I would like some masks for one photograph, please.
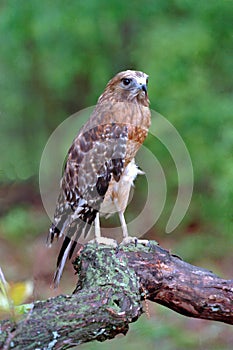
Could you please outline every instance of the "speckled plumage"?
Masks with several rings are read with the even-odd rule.
[[[52,243],[55,237],[64,236],[63,244],[58,257],[57,268],[54,279],[56,286],[59,282],[66,259],[71,258],[79,237],[82,235],[86,238],[98,213],[106,216],[111,215],[115,205],[117,211],[124,213],[128,200],[130,188],[139,171],[134,161],[134,157],[147,135],[150,124],[150,117],[149,102],[147,94],[147,86],[148,76],[143,72],[127,70],[119,73],[108,83],[103,93],[99,98],[96,106],[88,121],[81,129],[69,149],[63,177],[61,181],[61,190],[58,200],[53,222],[48,237],[48,244]]]

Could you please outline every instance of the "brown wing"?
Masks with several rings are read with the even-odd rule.
[[[55,237],[65,236],[57,261],[57,270],[55,274],[55,285],[59,282],[63,267],[67,258],[71,258],[78,240],[82,236],[86,237],[90,230],[97,213],[103,200],[112,176],[118,181],[124,168],[126,148],[128,137],[128,132],[127,125],[112,123],[95,127],[78,135],[74,141],[69,151],[62,181],[62,190],[59,197],[53,223],[47,240],[50,245]]]

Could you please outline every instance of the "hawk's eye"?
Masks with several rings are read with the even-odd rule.
[[[123,78],[122,81],[122,82],[124,86],[128,86],[131,82],[132,79],[127,78]]]

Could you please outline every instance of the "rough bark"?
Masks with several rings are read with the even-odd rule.
[[[146,299],[162,304],[186,316],[213,320],[233,324],[233,280],[224,280],[207,270],[188,264],[152,242],[148,246],[132,244],[116,248],[88,243],[73,263],[80,279],[72,296],[63,295],[43,301],[35,302],[32,310],[24,318],[15,322],[11,320],[5,320],[0,323],[0,349],[67,349],[85,342],[96,340],[102,341],[113,338],[117,334],[121,333],[126,334],[130,323],[135,321],[142,313],[142,301]]]

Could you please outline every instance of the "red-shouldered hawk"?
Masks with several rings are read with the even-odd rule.
[[[130,189],[137,174],[142,173],[135,164],[134,158],[138,150],[146,138],[150,124],[151,115],[149,107],[149,101],[147,93],[148,77],[144,72],[128,70],[119,73],[108,83],[103,93],[99,98],[94,110],[86,124],[82,127],[69,149],[61,185],[61,190],[58,200],[53,222],[48,237],[48,244],[52,243],[55,237],[65,236],[57,261],[57,268],[54,278],[54,285],[58,285],[66,260],[72,256],[78,240],[81,236],[87,236],[94,222],[95,224],[95,237],[97,241],[101,242],[99,215],[108,216],[118,211],[124,239],[128,237],[127,226],[124,218],[124,214],[128,201]]]

